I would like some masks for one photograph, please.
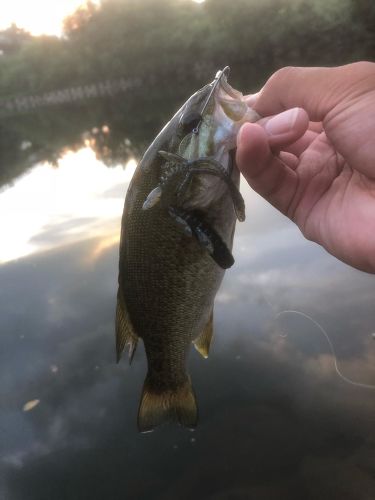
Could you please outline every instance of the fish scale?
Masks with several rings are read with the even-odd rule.
[[[214,300],[225,271],[219,264],[226,261],[217,257],[224,249],[230,257],[236,219],[234,204],[243,201],[240,195],[233,192],[239,186],[239,174],[236,168],[232,168],[229,150],[249,108],[241,100],[243,95],[229,87],[224,70],[213,82],[197,92],[187,101],[151,144],[137,168],[127,193],[122,221],[119,267],[119,286],[116,317],[117,354],[119,358],[125,346],[129,344],[131,360],[140,337],[143,341],[148,363],[148,370],[143,388],[138,415],[138,430],[149,431],[169,419],[191,428],[196,427],[198,416],[197,405],[190,378],[186,371],[186,363],[192,341],[203,356],[207,358],[213,331],[213,310]],[[186,170],[195,169],[193,181],[181,201],[176,195],[184,170],[179,178],[171,172],[174,160],[186,163]],[[233,115],[230,98],[235,108],[244,110],[244,116],[234,122],[232,115],[223,125],[223,112],[219,122],[215,122],[215,112],[223,95],[227,96],[226,107]],[[228,148],[213,143],[215,137],[223,138],[228,133]],[[205,168],[211,175],[199,175],[199,164],[205,158]],[[189,131],[188,119],[195,116],[194,131]],[[230,189],[218,177],[228,176]],[[197,127],[196,116],[202,117]],[[222,125],[224,132],[216,133]],[[162,159],[158,151],[164,151]]]

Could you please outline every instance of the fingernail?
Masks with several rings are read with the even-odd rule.
[[[261,92],[257,92],[257,93],[250,95],[245,96],[245,100],[248,106],[253,106],[258,98],[260,93]]]
[[[294,126],[299,112],[299,108],[292,108],[277,115],[270,119],[264,126],[267,133],[274,136],[283,134],[289,132]]]

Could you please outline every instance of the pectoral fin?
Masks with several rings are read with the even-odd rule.
[[[199,353],[207,360],[209,352],[211,342],[213,335],[213,310],[210,315],[209,319],[204,329],[200,335],[193,341],[194,346]]]
[[[129,363],[132,362],[137,345],[138,337],[135,333],[128,314],[123,296],[119,288],[117,296],[116,319],[116,346],[117,362],[119,362],[123,351],[127,344],[129,346]]]

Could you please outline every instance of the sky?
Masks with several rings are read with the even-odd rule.
[[[50,35],[61,36],[62,30],[62,22],[65,17],[72,13],[81,5],[86,2],[79,0],[13,0],[9,2],[5,0],[0,1],[0,30],[5,29],[13,23],[36,36],[41,35]],[[100,4],[100,0],[92,0],[93,3]],[[193,0],[200,4],[203,0]]]
[[[10,2],[4,0],[0,2],[0,30],[5,29],[13,23],[35,35],[43,35],[41,34],[61,36],[62,22],[65,17],[74,12],[83,3],[82,0],[13,0]],[[92,0],[94,3],[99,4],[101,0]]]

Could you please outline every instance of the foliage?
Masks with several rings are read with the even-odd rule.
[[[20,162],[19,144],[27,138],[37,149],[39,158],[47,158],[51,151],[56,157],[64,147],[70,145],[92,126],[111,122],[113,136],[121,143],[126,136],[139,149],[148,142],[184,99],[196,89],[212,79],[217,69],[227,65],[231,66],[231,83],[246,92],[258,89],[269,75],[278,68],[287,65],[338,65],[361,59],[373,60],[375,52],[373,29],[375,22],[375,4],[366,0],[234,0],[207,0],[201,4],[186,0],[103,0],[100,8],[89,2],[65,20],[63,37],[29,37],[15,27],[7,34],[17,40],[13,49],[0,57],[0,98],[31,94],[123,76],[140,77],[143,83],[141,88],[113,99],[92,101],[80,107],[62,107],[30,117],[19,117],[0,121],[2,148],[9,146],[10,150],[0,152],[0,181],[8,178]],[[1,32],[0,41],[5,39],[6,32]],[[13,150],[13,143],[19,148]]]

